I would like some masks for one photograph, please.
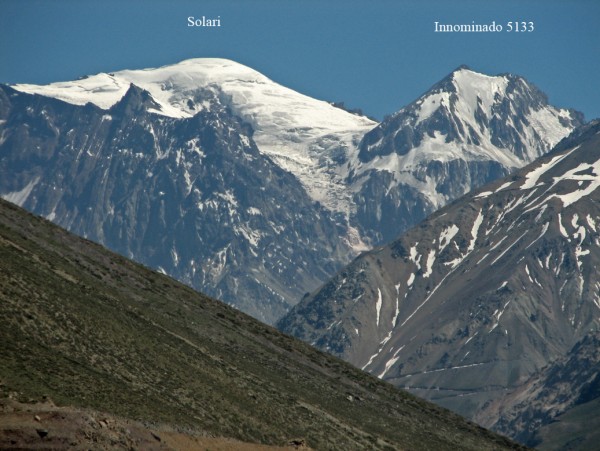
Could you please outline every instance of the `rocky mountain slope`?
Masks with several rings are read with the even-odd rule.
[[[491,184],[443,208],[387,246],[378,248],[358,258],[316,292],[302,300],[278,325],[282,330],[343,358],[391,383],[471,417],[490,401],[523,384],[537,371],[564,355],[583,337],[600,326],[600,251],[600,208],[600,121],[579,129],[547,156],[510,177]]]
[[[596,331],[587,335],[581,340],[563,357],[552,363],[535,374],[514,392],[492,403],[476,416],[478,422],[501,432],[513,435],[517,440],[540,449],[591,449],[600,442],[600,421],[598,413],[600,413],[600,332]]]
[[[380,124],[280,86],[254,70],[231,61],[219,59],[195,59],[155,69],[103,73],[73,81],[40,86],[30,85],[0,86],[0,195],[77,233],[206,292],[270,324],[290,309],[306,292],[312,291],[361,251],[393,237],[459,195],[527,163],[544,152],[582,121],[577,113],[548,106],[545,96],[521,78],[513,76],[488,77],[461,67],[419,99]]]
[[[284,335],[238,311],[198,293],[168,277],[152,271],[62,229],[7,202],[0,199],[0,391],[3,396],[15,393],[27,400],[52,399],[56,404],[88,408],[105,413],[105,428],[115,433],[113,447],[137,432],[147,438],[147,432],[138,430],[139,421],[156,433],[169,427],[176,431],[237,439],[245,442],[285,445],[292,439],[303,439],[313,449],[518,449],[511,441],[469,423],[455,414],[411,396],[301,342]],[[114,415],[137,420],[129,433],[112,429]],[[43,439],[55,440],[55,431],[49,427],[33,445],[44,446]],[[83,431],[94,433],[92,425],[83,417]],[[48,421],[45,414],[37,413],[40,423]],[[109,432],[97,435],[103,440],[111,438]]]
[[[80,235],[101,243],[118,252],[166,273],[194,287],[198,287],[269,323],[282,314],[310,287],[315,287],[336,269],[350,248],[342,240],[334,222],[323,209],[316,206],[297,179],[258,151],[249,126],[234,116],[213,91],[195,92],[195,100],[211,106],[191,117],[176,119],[151,113],[157,104],[147,91],[132,85],[122,98],[107,111],[93,105],[73,106],[54,99],[23,94],[6,87],[0,87],[1,102],[9,112],[3,125],[2,153],[0,190],[5,198],[38,213]]]

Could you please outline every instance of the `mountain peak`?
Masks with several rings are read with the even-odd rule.
[[[345,214],[352,207],[346,199],[341,200],[334,194],[344,189],[343,175],[326,173],[328,164],[322,165],[322,160],[332,158],[327,149],[351,149],[362,135],[375,126],[376,122],[364,116],[359,116],[335,107],[324,101],[309,97],[275,82],[259,72],[235,61],[219,58],[194,58],[156,68],[125,70],[112,73],[102,73],[78,80],[41,85],[13,85],[14,90],[55,98],[74,105],[83,105],[90,103],[107,110],[119,102],[132,84],[150,93],[157,106],[152,108],[152,113],[173,118],[189,118],[210,107],[201,97],[198,92],[213,91],[224,105],[231,108],[232,112],[255,130],[254,138],[262,152],[268,155],[287,170],[299,175],[311,197],[333,211],[341,211]],[[321,187],[330,185],[333,177],[335,186],[327,188]],[[333,140],[324,137],[333,135],[340,137]]]
[[[471,67],[465,64],[461,64],[449,73],[443,78],[435,84],[425,93],[421,96],[423,97],[432,92],[442,91],[443,92],[455,92],[456,88],[455,83],[456,85],[457,80],[464,79],[468,77],[481,77],[487,79],[493,79],[501,76],[500,75],[496,76],[489,75],[472,69]]]
[[[473,71],[472,70],[467,64],[462,64],[459,66],[454,70],[451,72],[453,73],[465,70],[469,71]]]
[[[454,156],[468,153],[479,159],[483,158],[496,159],[501,150],[501,163],[508,167],[519,167],[546,152],[576,126],[581,124],[581,116],[567,110],[555,108],[548,104],[548,99],[540,90],[520,76],[502,75],[491,76],[474,71],[465,65],[461,65],[411,104],[391,116],[363,138],[360,155],[361,161],[367,162],[378,156],[394,153],[404,155],[412,149],[420,148],[423,152],[437,148],[441,136],[445,144],[454,143]],[[548,136],[548,143],[540,143],[540,136]],[[433,157],[438,158],[439,151]]]
[[[249,67],[231,60],[218,58],[194,58],[181,61],[177,63],[156,68],[150,68],[138,70],[128,70],[118,71],[115,75],[143,84],[148,83],[164,83],[167,90],[172,89],[187,90],[212,84],[235,80],[242,82],[271,82],[268,78],[257,71]]]
[[[189,92],[210,86],[221,86],[228,83],[236,83],[244,85],[251,83],[273,83],[267,77],[248,67],[230,60],[215,58],[194,58],[155,68],[128,70],[86,76],[74,81],[57,82],[46,85],[16,84],[12,87],[18,91],[52,97],[77,105],[92,103],[103,109],[109,109],[124,97],[131,84],[135,85],[150,93],[154,99],[162,107],[155,112],[163,115],[178,118],[193,116],[194,112],[186,108]],[[184,96],[186,101],[181,102]]]
[[[358,158],[362,164],[353,176],[365,187],[364,179],[385,169],[392,177],[387,186],[386,197],[391,198],[389,210],[400,211],[405,203],[415,205],[414,188],[424,194],[418,207],[411,207],[422,212],[421,220],[428,213],[474,188],[505,175],[544,154],[582,122],[582,116],[572,111],[553,107],[542,92],[521,78],[509,76],[490,76],[473,71],[466,66],[460,66],[412,103],[386,119],[363,137],[360,143]],[[378,226],[373,228],[385,232],[375,242],[391,241],[398,233],[398,225],[403,218],[388,215],[389,227]],[[379,219],[385,217],[374,210],[371,215]]]

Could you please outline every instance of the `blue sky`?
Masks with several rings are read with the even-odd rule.
[[[597,23],[600,18],[600,2],[593,0],[442,0],[438,1],[362,0],[264,0],[172,1],[0,0],[0,83],[45,83],[76,78],[83,75],[129,68],[155,67],[194,57],[220,57],[232,59],[252,67],[285,86],[324,100],[342,101],[379,119],[409,103],[462,63],[490,75],[508,72],[522,75],[546,92],[554,105],[582,110],[588,120],[600,116],[600,33]],[[535,22],[535,31],[531,33],[452,34],[434,33],[434,22],[453,23],[505,23],[524,20]],[[221,17],[221,28],[191,28],[187,26],[187,16]]]

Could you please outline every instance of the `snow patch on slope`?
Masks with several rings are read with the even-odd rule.
[[[376,303],[376,314],[377,312],[376,318],[376,322],[377,326],[379,326],[381,313],[382,301],[382,296],[381,291],[378,287],[378,299]]]
[[[2,198],[21,207],[26,202],[34,187],[36,186],[40,179],[38,177],[29,182],[24,188],[18,191],[12,192],[2,195]]]

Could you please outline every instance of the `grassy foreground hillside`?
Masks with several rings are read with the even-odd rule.
[[[461,417],[393,388],[339,360],[322,353],[185,286],[71,234],[0,199],[0,377],[5,393],[12,390],[34,400],[49,397],[58,405],[90,408],[149,424],[167,424],[177,429],[256,443],[281,445],[299,437],[314,449],[517,449],[519,445],[465,421]]]

